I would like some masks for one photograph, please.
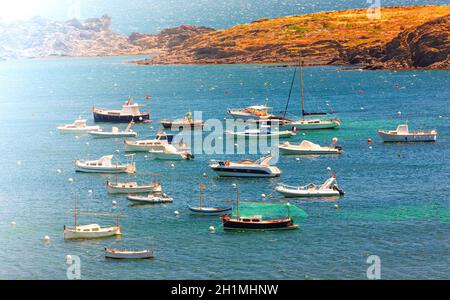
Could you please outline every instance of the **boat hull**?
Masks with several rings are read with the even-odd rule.
[[[232,208],[206,208],[193,207],[189,206],[188,208],[191,214],[195,215],[208,216],[221,216],[230,213],[232,210]]]
[[[106,250],[105,253],[105,257],[108,259],[122,260],[143,259],[153,259],[154,257],[154,252],[150,250],[146,251],[128,252],[115,251],[111,250]]]
[[[300,226],[294,224],[291,219],[281,220],[264,221],[258,222],[244,222],[229,218],[225,217],[222,218],[224,230],[231,231],[231,230],[238,231],[259,231],[282,230],[287,230],[296,229]]]
[[[93,138],[98,139],[117,138],[135,138],[137,137],[137,133],[133,132],[126,133],[126,132],[121,133],[101,132],[94,131],[90,131],[89,133]]]
[[[244,177],[261,178],[265,178],[278,177],[281,175],[281,171],[280,173],[271,172],[270,170],[254,169],[242,169],[234,168],[218,167],[216,168],[212,168],[212,169],[218,176],[223,177]]]
[[[143,113],[139,115],[127,115],[107,114],[96,112],[93,113],[94,117],[94,121],[96,122],[109,123],[129,123],[133,121],[136,123],[148,122],[150,119],[150,114],[148,113]]]
[[[283,155],[338,155],[342,153],[342,151],[324,150],[304,150],[288,148],[283,147],[279,147],[280,153]]]
[[[133,188],[125,188],[110,186],[112,185],[107,185],[107,189],[109,194],[129,194],[150,193],[157,193],[162,192],[161,186],[160,185],[156,186],[145,186]]]
[[[186,124],[173,123],[170,121],[161,121],[161,125],[162,125],[164,129],[175,131],[177,131],[185,129],[198,130],[202,130],[204,126],[204,122],[200,123]]]
[[[134,203],[141,204],[151,204],[155,205],[160,204],[168,204],[173,203],[173,199],[166,199],[150,200],[146,197],[142,197],[129,195],[127,198],[130,201]]]
[[[316,130],[333,129],[337,129],[340,127],[340,123],[336,121],[323,122],[319,123],[311,123],[299,121],[295,121],[293,122],[280,125],[280,129],[287,130],[292,130],[296,128],[301,131],[306,130]]]
[[[341,192],[332,190],[326,191],[314,191],[289,189],[282,188],[276,187],[276,191],[284,195],[285,197],[290,198],[323,198],[340,197],[340,193]]]
[[[104,230],[96,232],[85,232],[75,231],[72,229],[65,229],[64,232],[64,236],[65,240],[75,240],[90,239],[94,239],[107,238],[121,235],[121,228],[119,227],[113,227],[109,228],[105,228]]]
[[[284,132],[283,132],[268,134],[251,134],[247,133],[231,132],[226,132],[227,137],[238,137],[250,139],[263,139],[282,138],[290,138],[296,135],[292,132],[288,131]]]
[[[100,128],[100,127],[79,128],[72,129],[60,127],[57,127],[58,131],[63,134],[84,134],[92,132],[96,132],[101,129]]]
[[[378,133],[382,140],[387,143],[400,143],[421,142],[436,142],[437,140],[437,134],[422,134],[418,135],[410,134],[405,135],[399,134],[395,134],[395,135],[384,132],[383,131],[379,131]]]
[[[75,165],[75,168],[76,172],[85,173],[100,173],[107,174],[124,173],[128,173],[128,172],[126,167],[118,167],[120,168],[112,167],[107,167],[109,168],[101,167],[87,167],[83,166]]]

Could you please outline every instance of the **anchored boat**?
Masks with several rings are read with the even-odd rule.
[[[154,251],[152,250],[130,251],[131,250],[120,251],[122,250],[110,249],[106,248],[104,249],[105,253],[105,257],[108,259],[126,260],[129,259],[153,259],[154,257]]]
[[[139,109],[139,104],[132,104],[133,98],[129,98],[123,105],[121,110],[111,110],[107,109],[93,108],[93,113],[95,122],[123,123],[129,123],[133,121],[137,123],[148,122],[150,118],[150,113],[141,113]]]
[[[193,120],[192,115],[192,113],[188,112],[183,118],[175,120],[161,120],[160,122],[162,126],[166,129],[170,130],[175,131],[186,129],[193,130],[202,130],[204,126],[204,122],[200,120]]]
[[[155,159],[162,160],[192,160],[194,159],[194,155],[187,151],[179,150],[174,146],[172,145],[164,145],[162,150],[150,150],[149,153],[153,155]]]
[[[136,173],[136,165],[134,161],[130,162],[125,165],[120,165],[116,160],[116,164],[113,164],[112,161],[114,157],[112,154],[108,156],[104,156],[97,160],[84,161],[78,160],[74,161],[75,167],[77,172],[92,173]]]
[[[131,129],[131,128],[134,123],[132,121],[124,131],[120,131],[118,127],[112,127],[112,130],[109,132],[105,132],[101,130],[97,131],[90,131],[89,134],[95,138],[120,138],[125,137],[134,138],[138,136],[138,134],[132,130]]]
[[[161,193],[162,191],[162,185],[159,183],[155,183],[147,185],[139,185],[135,182],[121,183],[119,182],[113,183],[109,181],[106,182],[108,193],[113,194],[125,194],[148,193]]]
[[[306,140],[305,140],[298,144],[292,144],[289,142],[281,143],[278,147],[283,155],[316,155],[337,154],[342,154],[343,152],[342,147],[338,146],[324,147]]]
[[[147,196],[143,196],[131,195],[127,196],[127,199],[132,202],[138,204],[164,204],[173,203],[173,198],[165,194],[150,194]]]
[[[232,116],[233,118],[238,119],[246,120],[253,119],[267,119],[274,116],[268,112],[273,109],[272,108],[267,106],[268,105],[254,105],[241,109],[243,108],[237,109],[230,109],[228,110],[228,114]]]
[[[255,138],[289,138],[295,136],[296,134],[295,132],[287,130],[283,131],[274,130],[273,131],[271,126],[264,125],[266,126],[262,126],[258,129],[248,129],[244,131],[237,132],[233,131],[227,131],[224,133],[228,136],[234,137]]]
[[[278,192],[282,194],[286,197],[291,197],[302,198],[304,197],[309,198],[313,197],[314,198],[335,197],[339,197],[344,195],[344,193],[339,187],[336,180],[336,175],[334,175],[319,187],[314,184],[310,184],[306,186],[291,186],[283,184],[280,184],[274,189]]]
[[[224,215],[231,212],[233,208],[229,207],[204,207],[203,204],[203,195],[202,191],[207,187],[200,182],[199,197],[199,206],[197,207],[188,206],[188,208],[193,215],[210,216],[219,216]]]
[[[158,132],[156,139],[150,140],[127,141],[124,142],[125,146],[125,152],[140,152],[159,151],[163,150],[166,145],[172,144],[175,135],[169,134],[164,133],[166,132]]]
[[[79,134],[91,132],[96,132],[101,130],[101,126],[88,126],[87,124],[87,120],[76,120],[74,123],[61,126],[57,127],[58,131],[61,133],[70,133]]]
[[[70,227],[64,226],[64,239],[67,240],[88,239],[92,239],[105,238],[122,235],[121,228],[119,224],[119,218],[124,218],[128,216],[122,215],[101,214],[93,213],[77,213],[77,196],[75,193],[74,225],[71,229]],[[98,224],[94,224],[79,226],[77,224],[77,215],[94,216],[101,216],[112,217],[116,218],[116,226],[108,227],[102,227]]]
[[[399,125],[395,131],[389,131],[379,130],[378,133],[384,142],[436,142],[438,134],[436,130],[432,130],[428,132],[418,131],[414,132],[410,132],[408,125],[404,124]]]
[[[257,160],[248,159],[244,159],[237,162],[225,161],[211,161],[210,168],[217,174],[221,177],[277,177],[281,175],[281,170],[275,166],[271,166],[270,163],[274,158],[271,154],[269,154]]]

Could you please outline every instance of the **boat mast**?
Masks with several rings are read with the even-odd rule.
[[[116,186],[118,186],[118,160],[116,160]]]
[[[304,121],[305,113],[305,107],[304,90],[303,73],[303,63],[300,57],[299,61],[300,77],[300,83],[301,95],[301,99],[302,115]]]
[[[74,209],[74,229],[76,232],[77,224],[77,193],[75,193],[74,196],[74,206],[75,204]]]
[[[236,218],[239,219],[239,203],[240,199],[239,201],[240,195],[239,186],[237,186],[237,193],[236,208]]]
[[[199,184],[199,208],[202,209],[202,189],[203,187],[200,179]]]

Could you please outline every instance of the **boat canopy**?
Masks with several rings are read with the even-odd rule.
[[[239,202],[239,217],[249,217],[262,216],[263,219],[267,219],[286,218],[289,216],[300,220],[308,218],[308,214],[302,209],[294,205],[287,203],[286,204],[282,203],[281,204],[275,203],[268,203],[246,202]],[[233,216],[237,216],[236,205],[233,209]]]
[[[408,125],[403,124],[398,126],[396,132],[397,130],[397,134],[408,134],[409,132],[409,130]]]
[[[255,105],[253,106],[248,107],[245,109],[251,109],[265,111],[271,110],[272,108],[267,106],[261,105]]]
[[[87,120],[76,120],[74,123],[75,126],[78,127],[85,127],[87,123]]]
[[[103,157],[99,159],[99,163],[100,162],[105,166],[112,165],[112,161],[114,156],[112,155],[108,155],[110,156],[103,156]]]
[[[309,141],[305,140],[301,142],[300,147],[306,149],[316,149],[321,148],[321,146],[317,144],[315,144]]]
[[[320,190],[324,190],[329,189],[334,185],[336,184],[336,178],[333,177],[329,179],[318,189]]]
[[[265,156],[260,158],[261,159],[259,159],[254,162],[260,165],[270,165],[270,163],[274,158],[275,157],[271,154],[269,154]]]

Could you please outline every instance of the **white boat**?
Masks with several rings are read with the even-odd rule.
[[[337,154],[341,154],[344,152],[340,146],[334,146],[324,147],[306,140],[304,140],[299,144],[292,144],[288,141],[277,146],[280,150],[281,154],[286,155],[316,155]]]
[[[134,123],[132,121],[124,131],[120,131],[120,129],[116,127],[112,127],[112,130],[109,132],[105,132],[101,130],[97,131],[90,131],[89,134],[95,138],[120,138],[127,137],[134,138],[138,136],[138,134],[132,130],[131,131],[131,127]]]
[[[140,152],[159,151],[163,150],[164,146],[168,145],[172,143],[175,135],[169,134],[164,133],[166,132],[161,132],[157,134],[156,139],[149,140],[127,141],[124,142],[125,146],[125,152]]]
[[[130,201],[137,204],[162,204],[173,203],[173,198],[172,198],[165,194],[150,194],[147,196],[128,195],[127,198]]]
[[[434,130],[427,132],[420,131],[414,132],[410,132],[408,125],[404,124],[399,125],[395,131],[389,131],[379,130],[378,133],[384,142],[436,142],[438,133]]]
[[[336,129],[341,126],[341,122],[339,118],[334,118],[326,119],[322,117],[318,119],[317,116],[326,116],[328,113],[309,113],[305,112],[305,101],[303,83],[303,68],[302,63],[299,64],[300,72],[300,76],[301,98],[302,118],[298,120],[293,120],[280,124],[280,129],[287,129],[291,130],[296,127],[299,130],[309,130],[332,129]],[[316,118],[310,118],[315,116]]]
[[[267,119],[271,117],[273,117],[274,116],[268,112],[273,109],[272,108],[267,106],[268,105],[255,105],[244,108],[236,109],[229,109],[227,113],[236,119],[248,120],[253,119]]]
[[[286,197],[306,198],[310,197],[311,198],[338,197],[344,195],[344,193],[339,187],[336,180],[336,176],[333,176],[320,186],[316,186],[315,184],[310,184],[306,186],[291,186],[283,184],[280,184],[274,189],[278,192],[282,194]]]
[[[77,196],[75,193],[74,208],[74,226],[71,228],[64,226],[64,240],[90,239],[104,238],[122,235],[121,228],[119,224],[119,218],[124,218],[127,216],[123,215],[100,214],[94,213],[77,213]],[[102,227],[98,224],[94,224],[78,226],[77,223],[77,215],[112,217],[116,218],[116,226],[108,227]]]
[[[87,124],[87,120],[76,120],[74,123],[61,126],[57,127],[58,131],[62,133],[69,133],[80,134],[84,133],[100,131],[102,127],[98,126],[88,126]]]
[[[121,250],[111,249],[105,248],[105,257],[108,259],[117,259],[121,260],[132,259],[153,259],[154,257],[154,251],[152,250],[132,251],[128,250],[122,251]]]
[[[279,177],[281,174],[281,170],[275,166],[271,166],[270,163],[274,157],[270,154],[263,157],[258,160],[244,159],[237,162],[223,161],[211,161],[210,167],[215,173],[221,177]]]
[[[115,165],[112,161],[114,157],[113,155],[105,156],[97,160],[84,161],[78,160],[74,161],[76,172],[93,173],[136,173],[136,166],[134,162],[131,162],[125,165],[119,165],[118,161]]]
[[[288,138],[292,137],[296,135],[297,134],[292,131],[281,131],[275,130],[274,132],[270,126],[262,126],[258,129],[248,129],[242,132],[228,131],[225,132],[226,135],[232,137],[257,138]]]
[[[148,152],[156,159],[159,160],[192,160],[195,158],[194,157],[191,153],[187,151],[179,150],[175,147],[172,145],[165,145],[163,149],[161,150],[152,150]]]
[[[113,183],[109,181],[107,181],[106,186],[107,184],[107,189],[109,194],[125,194],[148,193],[158,193],[162,192],[162,187],[160,183],[156,183],[147,185],[138,185],[138,183],[134,182],[121,183],[119,182]]]

